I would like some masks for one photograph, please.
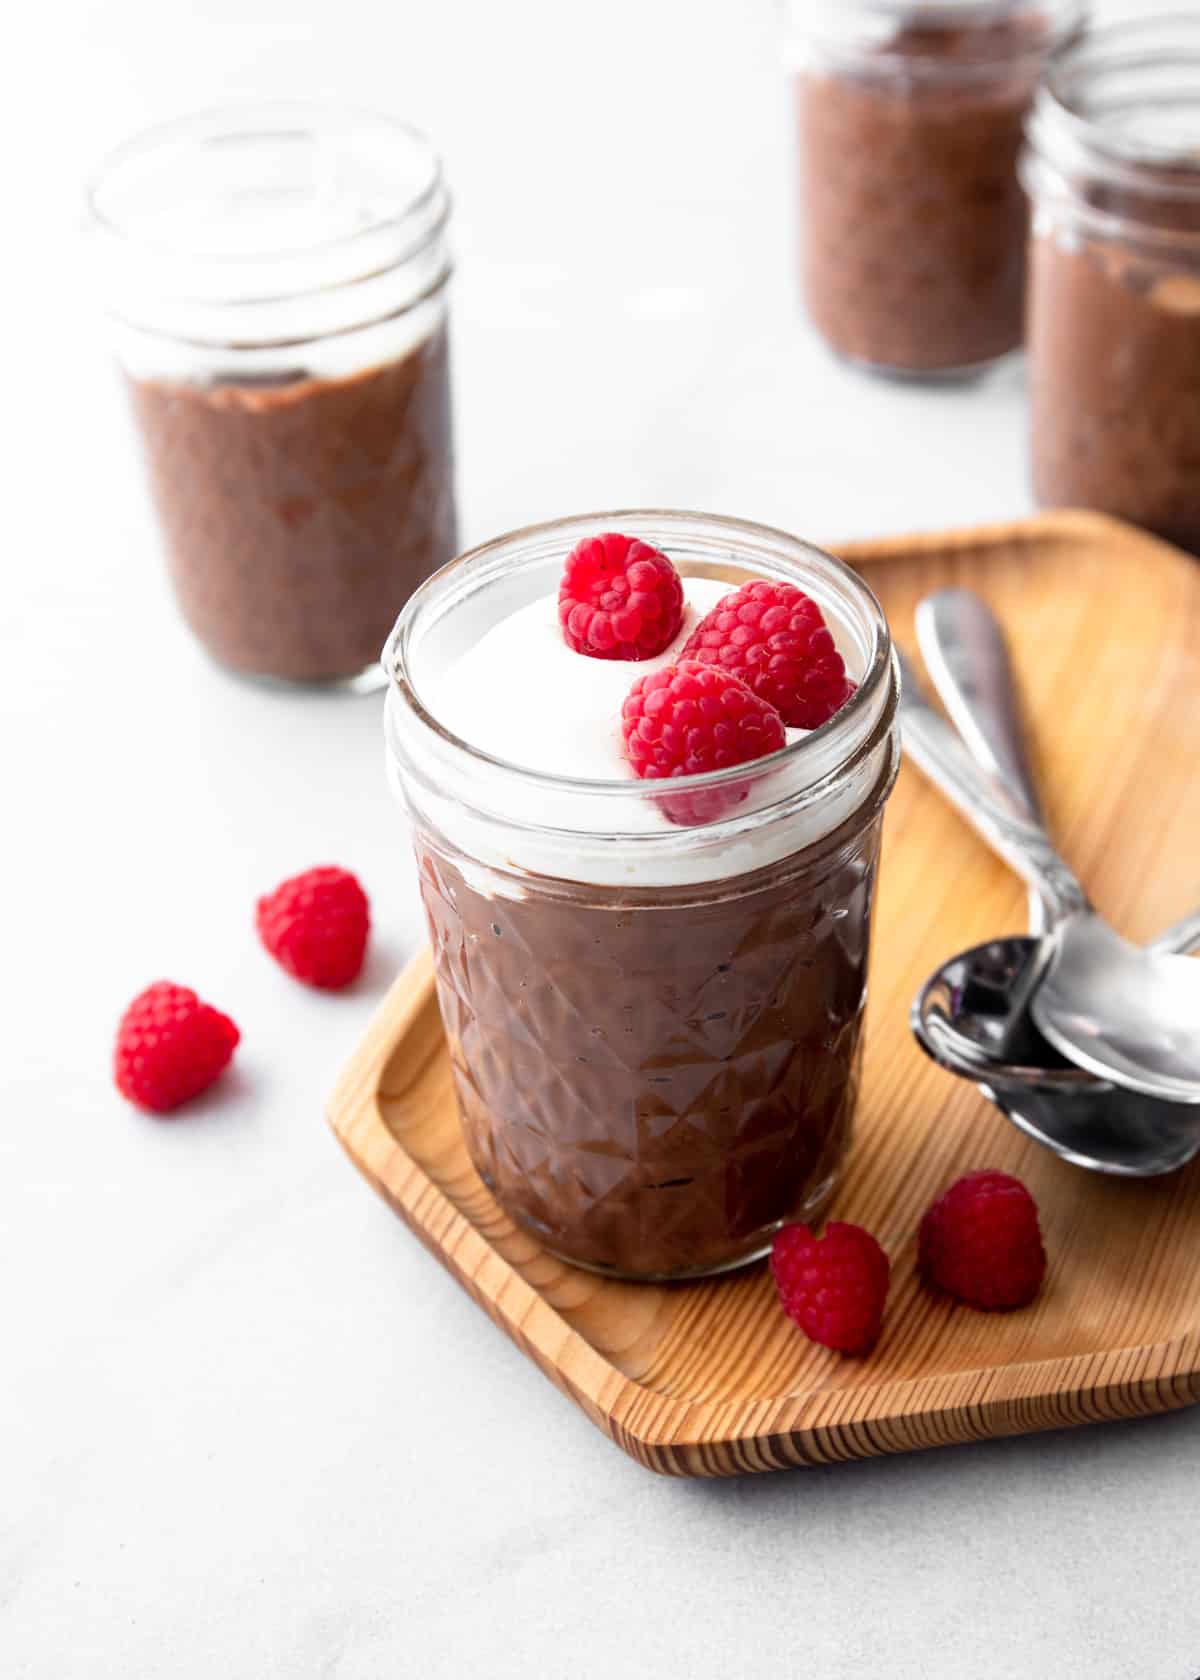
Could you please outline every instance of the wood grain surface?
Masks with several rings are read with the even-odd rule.
[[[850,1165],[831,1214],[868,1225],[893,1257],[893,1280],[883,1337],[868,1360],[846,1359],[808,1343],[781,1314],[764,1265],[712,1282],[664,1287],[606,1281],[558,1262],[504,1215],[473,1171],[462,1143],[427,953],[399,977],[333,1095],[330,1122],[352,1161],[495,1321],[621,1448],[655,1471],[716,1476],[834,1461],[1162,1411],[1200,1401],[1200,1161],[1166,1180],[1106,1180],[1066,1164],[1023,1137],[974,1089],[927,1062],[908,1032],[907,1007],[924,976],[951,952],[1024,926],[1024,889],[907,764],[888,810],[871,976],[863,1094]],[[1154,540],[1095,515],[1056,514],[1006,527],[849,546],[840,551],[877,589],[900,645],[915,655],[912,614],[923,593],[950,583],[983,592],[1008,627],[1050,824],[1102,910],[1129,936],[1145,940],[1200,901],[1200,566]],[[1017,1172],[1040,1204],[1051,1269],[1038,1302],[1015,1314],[985,1315],[930,1295],[914,1276],[915,1228],[927,1203],[960,1173],[984,1166]]]

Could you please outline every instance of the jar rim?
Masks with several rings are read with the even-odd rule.
[[[672,532],[682,533],[689,527],[707,527],[729,538],[733,557],[742,563],[735,539],[759,544],[763,551],[785,549],[814,561],[847,592],[864,616],[871,636],[870,658],[855,693],[828,722],[762,759],[716,771],[672,779],[670,791],[690,794],[719,788],[827,753],[833,741],[851,741],[862,732],[867,715],[886,707],[885,688],[899,684],[888,624],[876,595],[861,577],[835,556],[783,530],[730,516],[665,508],[628,508],[569,516],[534,523],[480,543],[439,569],[408,599],[382,653],[391,696],[401,699],[420,725],[457,754],[532,788],[604,800],[662,799],[663,783],[633,780],[576,778],[537,770],[494,755],[463,739],[429,712],[417,690],[408,653],[417,619],[466,573],[476,589],[512,564],[514,548],[547,539],[563,538],[563,558],[576,539],[599,530],[625,529],[636,524],[653,528],[667,546]],[[705,833],[724,827],[720,822],[705,827]],[[849,751],[839,763],[847,762],[854,755]]]
[[[1073,39],[1089,16],[1091,0],[841,0],[833,7],[824,0],[810,0],[790,0],[789,13],[794,39],[828,49],[870,50],[871,69],[929,82],[986,79],[1010,74],[1014,65],[1041,64]],[[1043,34],[1014,46],[1012,53],[963,53],[953,58],[931,52],[887,50],[898,28],[914,25],[943,29],[981,27],[1025,17],[1043,19],[1047,26]],[[828,16],[819,19],[813,12],[824,5]]]
[[[290,247],[288,255],[316,256],[325,251],[341,250],[408,222],[430,208],[445,189],[441,160],[428,136],[417,127],[385,113],[339,100],[310,99],[235,100],[215,105],[144,128],[109,151],[92,170],[84,189],[86,208],[94,225],[113,239],[163,256],[199,257],[205,262],[237,264],[248,260],[245,251],[208,251],[201,253],[133,231],[103,208],[102,195],[123,168],[150,158],[154,152],[186,142],[223,142],[251,137],[260,122],[301,124],[319,137],[323,125],[369,125],[424,154],[424,178],[400,205],[361,220],[351,231]],[[255,253],[252,260],[262,261],[262,253]]]
[[[1027,125],[1027,154],[1023,169],[1030,189],[1062,187],[1061,171],[1078,171],[1137,196],[1200,202],[1200,15],[1166,12],[1114,23],[1090,33],[1057,60],[1037,92]],[[1126,91],[1117,104],[1087,109],[1088,95],[1095,99],[1106,78],[1148,75],[1167,69],[1192,75],[1194,85],[1184,98],[1197,115],[1196,138],[1190,145],[1159,140],[1112,123],[1114,113],[1150,108],[1161,110],[1161,98],[1148,91],[1135,98]],[[1171,229],[1171,239],[1188,241],[1188,230]],[[1054,171],[1050,179],[1038,174],[1038,162]],[[1129,218],[1106,217],[1121,223]]]

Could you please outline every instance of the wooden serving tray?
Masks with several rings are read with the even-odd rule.
[[[1022,1136],[972,1088],[926,1061],[907,1028],[908,1006],[922,978],[950,952],[1024,926],[1024,889],[907,764],[888,808],[872,968],[863,1094],[849,1170],[831,1211],[872,1229],[893,1257],[893,1279],[883,1337],[868,1360],[844,1358],[808,1343],[780,1312],[765,1265],[711,1282],[666,1287],[609,1282],[557,1261],[507,1218],[476,1176],[462,1142],[427,953],[398,978],[332,1097],[331,1124],[352,1161],[492,1318],[616,1443],[652,1470],[712,1477],[824,1462],[1163,1411],[1200,1401],[1200,1162],[1167,1180],[1106,1180],[1067,1165]],[[982,592],[1007,624],[1034,736],[1034,752],[1053,828],[1102,909],[1129,936],[1147,939],[1200,902],[1200,566],[1151,538],[1095,515],[1057,514],[1005,527],[851,546],[842,551],[879,592],[899,643],[913,653],[913,608],[926,591],[966,583]],[[914,1275],[914,1233],[925,1205],[961,1172],[986,1166],[1017,1172],[1037,1196],[1051,1265],[1039,1301],[1014,1314],[982,1314],[928,1293]]]

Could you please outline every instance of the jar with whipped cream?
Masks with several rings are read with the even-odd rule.
[[[1033,204],[1029,334],[1033,485],[1040,504],[1088,507],[1126,518],[1200,555],[1200,16],[1152,16],[1097,31],[1058,65],[1033,109],[1022,173]]]
[[[316,101],[234,105],[156,128],[125,145],[101,166],[89,190],[91,248],[140,437],[173,585],[184,617],[209,654],[232,672],[285,684],[378,687],[380,649],[405,598],[457,549],[447,339],[448,199],[438,158],[424,136],[392,119]]]
[[[387,759],[394,787],[410,816],[465,1137],[475,1167],[506,1211],[563,1259],[633,1280],[680,1278],[722,1271],[761,1256],[783,1223],[819,1216],[837,1184],[850,1144],[858,1083],[872,907],[884,807],[898,767],[897,673],[886,622],[872,591],[842,563],[784,532],[702,514],[642,511],[564,519],[504,536],[455,560],[418,591],[401,614],[385,655]],[[815,730],[788,729],[783,747],[749,763],[664,782],[635,779],[622,751],[622,703],[637,678],[675,661],[701,619],[735,587],[759,579],[796,585],[818,603],[851,680],[842,708]],[[566,558],[580,540],[608,529],[642,540],[668,557],[683,580],[683,621],[671,643],[651,662],[586,656],[566,645],[556,600]]]
[[[1087,0],[788,0],[788,46],[797,121],[799,227],[804,298],[813,324],[832,349],[850,361],[882,373],[925,378],[961,377],[982,371],[1022,345],[1027,210],[1016,172],[1025,116],[1045,66],[1066,42],[1077,37],[1087,14]]]

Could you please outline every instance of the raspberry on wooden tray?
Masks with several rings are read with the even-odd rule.
[[[922,1276],[928,1284],[983,1310],[1009,1310],[1029,1304],[1039,1292],[1047,1266],[1036,1203],[1018,1179],[997,1171],[979,1171],[959,1179],[927,1211],[920,1225],[918,1263]]]
[[[890,1260],[875,1238],[860,1226],[833,1220],[819,1239],[804,1225],[785,1226],[774,1238],[770,1266],[783,1308],[809,1339],[826,1347],[849,1354],[868,1353],[879,1336],[890,1277]]]

